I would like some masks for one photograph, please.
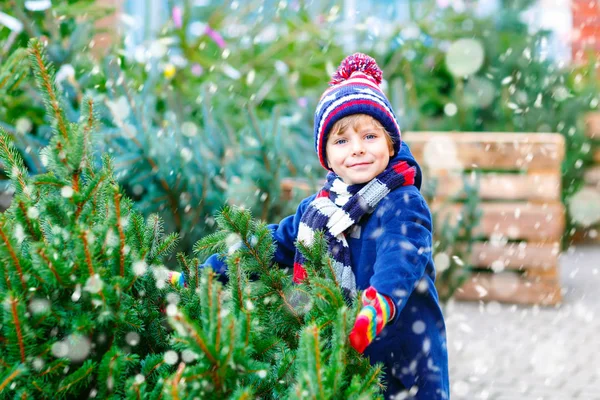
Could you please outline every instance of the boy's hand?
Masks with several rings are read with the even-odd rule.
[[[374,287],[368,287],[363,294],[362,299],[363,307],[358,315],[353,328],[349,336],[350,343],[359,353],[363,353],[366,348],[381,331],[388,322],[393,318],[395,310],[393,302],[388,298],[378,293]]]

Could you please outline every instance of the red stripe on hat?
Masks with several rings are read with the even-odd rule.
[[[347,103],[345,103],[335,108],[335,110],[330,114],[322,125],[321,131],[319,133],[319,138],[323,141],[323,131],[327,126],[330,120],[340,112],[350,107],[355,105],[366,104],[370,104],[387,114],[390,119],[394,122],[398,129],[398,134],[400,134],[399,129],[395,120],[392,114],[388,112],[385,108],[381,106],[377,103],[372,100],[359,99],[357,100],[353,100]],[[319,148],[319,158],[320,162],[323,166],[327,165],[325,163],[323,151],[322,150],[323,144],[321,141]]]

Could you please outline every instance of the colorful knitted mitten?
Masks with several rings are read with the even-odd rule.
[[[350,343],[359,353],[363,353],[366,348],[382,330],[388,322],[393,318],[395,311],[395,307],[392,301],[387,297],[378,293],[375,288],[369,287],[363,293],[362,297],[363,307],[358,315],[353,328],[349,336]]]
[[[187,286],[185,282],[185,278],[183,274],[179,272],[173,271],[169,271],[168,280],[168,282],[172,285],[180,285],[178,286],[183,287]]]

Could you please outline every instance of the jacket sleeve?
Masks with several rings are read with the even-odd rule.
[[[424,275],[432,254],[432,227],[430,210],[422,196],[417,190],[401,190],[399,196],[394,198],[394,203],[387,207],[381,216],[382,226],[382,232],[376,243],[376,260],[374,266],[374,272],[369,283],[379,292],[391,298],[396,308],[395,315],[399,315],[416,285]]]
[[[303,200],[298,207],[296,213],[285,218],[278,224],[271,224],[267,226],[271,231],[272,236],[276,246],[276,250],[274,256],[274,261],[282,265],[293,266],[295,251],[295,243],[298,231],[299,224],[303,214],[306,209],[315,196],[315,194]],[[207,259],[201,267],[205,267],[209,266],[220,275],[220,280],[226,283],[226,275],[227,267],[224,255],[218,254],[214,254],[207,258]]]
[[[297,237],[299,225],[302,217],[305,211],[308,206],[317,195],[312,195],[302,201],[297,208],[296,213],[285,218],[278,224],[272,224],[267,227],[271,229],[272,235],[276,245],[276,250],[274,256],[274,261],[280,264],[288,266],[293,266],[295,253],[296,249],[295,244]]]

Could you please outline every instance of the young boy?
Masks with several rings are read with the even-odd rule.
[[[299,282],[305,278],[302,255],[295,248],[296,240],[310,243],[316,230],[323,230],[328,241],[329,251],[335,263],[337,279],[349,297],[361,289],[363,306],[349,338],[352,346],[369,358],[372,364],[380,362],[385,365],[386,398],[419,399],[449,399],[448,364],[444,321],[434,284],[435,272],[432,260],[432,228],[430,211],[420,192],[421,172],[407,145],[401,141],[400,130],[391,106],[380,87],[382,73],[371,57],[358,53],[344,59],[320,100],[315,115],[315,146],[321,165],[329,171],[326,184],[319,192],[302,201],[295,214],[270,227],[277,247],[274,259],[279,264],[294,266],[294,281]],[[214,255],[205,262],[218,272],[225,272],[225,264]]]

